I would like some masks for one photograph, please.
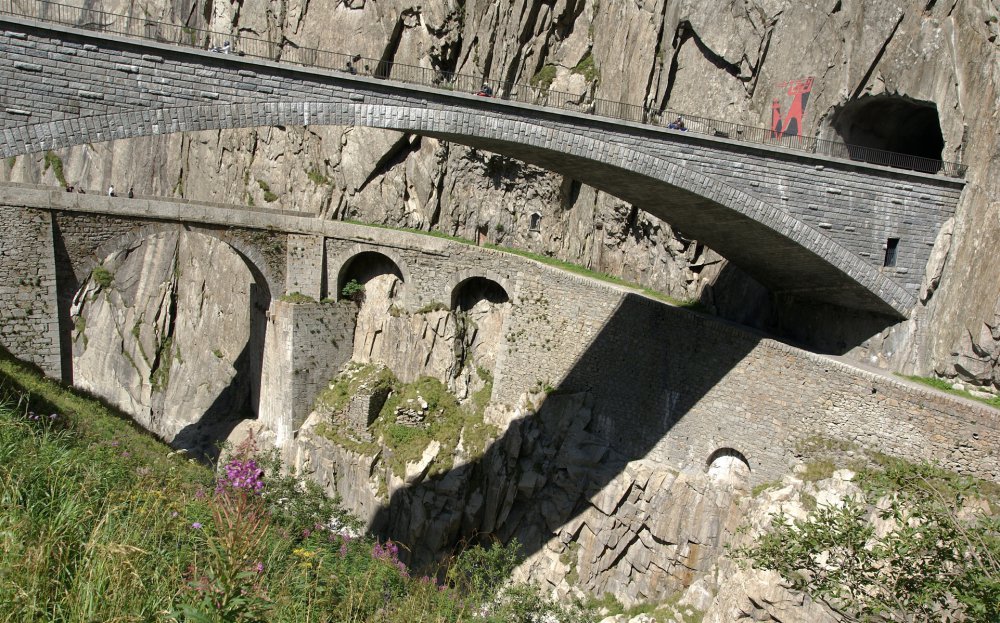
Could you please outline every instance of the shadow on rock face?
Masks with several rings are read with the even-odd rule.
[[[722,531],[731,524],[732,486],[714,486],[705,471],[710,456],[693,456],[680,438],[665,444],[662,440],[702,397],[758,343],[754,338],[736,341],[724,352],[700,346],[694,331],[679,331],[663,341],[652,340],[665,313],[699,318],[687,311],[667,308],[637,295],[626,295],[615,312],[552,392],[530,395],[502,434],[480,455],[442,474],[391,489],[389,501],[375,512],[370,528],[382,537],[395,539],[408,547],[410,565],[433,570],[446,561],[460,544],[517,538],[538,566],[563,566],[565,573],[577,572],[579,584],[602,593],[612,582],[633,577],[640,587],[636,599],[659,597],[684,586],[715,559]],[[667,459],[685,456],[697,473],[681,474],[666,468]],[[532,399],[542,402],[534,409]]]

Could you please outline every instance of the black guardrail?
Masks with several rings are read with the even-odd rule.
[[[954,177],[965,177],[966,165],[815,138],[777,133],[768,128],[750,126],[686,114],[673,110],[653,110],[647,107],[553,90],[542,84],[529,84],[494,80],[486,77],[367,58],[352,54],[295,46],[287,41],[278,42],[239,34],[222,33],[151,20],[143,17],[115,14],[91,8],[82,8],[44,0],[0,0],[0,13],[100,32],[126,36],[229,54],[340,71],[440,89],[479,94],[500,99],[586,113],[608,118],[673,129],[675,119],[682,118],[685,131],[749,143],[773,146],[824,156]]]

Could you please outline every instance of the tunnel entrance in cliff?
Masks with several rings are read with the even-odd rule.
[[[834,132],[847,146],[850,159],[891,166],[902,166],[928,172],[936,172],[940,167],[944,143],[936,105],[932,102],[918,101],[897,96],[872,96],[850,101],[834,113],[832,127]],[[894,162],[899,158],[885,152],[914,157],[905,159],[907,163]]]

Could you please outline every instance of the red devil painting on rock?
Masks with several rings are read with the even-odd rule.
[[[782,115],[780,99],[775,98],[772,103],[771,136],[778,139],[788,136],[800,136],[804,113],[813,84],[815,78],[811,76],[777,84],[777,88],[787,88],[786,94],[792,97],[791,102],[786,112]]]

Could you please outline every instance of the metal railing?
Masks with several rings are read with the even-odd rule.
[[[785,148],[817,155],[953,177],[963,177],[967,167],[962,164],[809,137],[783,135],[768,129],[691,115],[668,109],[654,110],[648,107],[553,90],[541,82],[524,83],[499,81],[485,77],[367,58],[356,55],[296,46],[288,41],[273,41],[240,34],[222,33],[58,3],[47,0],[0,0],[0,13],[84,29],[253,58],[333,70],[457,92],[470,93],[511,101],[592,114],[597,116],[671,129],[674,119],[683,118],[684,131],[743,142]]]

